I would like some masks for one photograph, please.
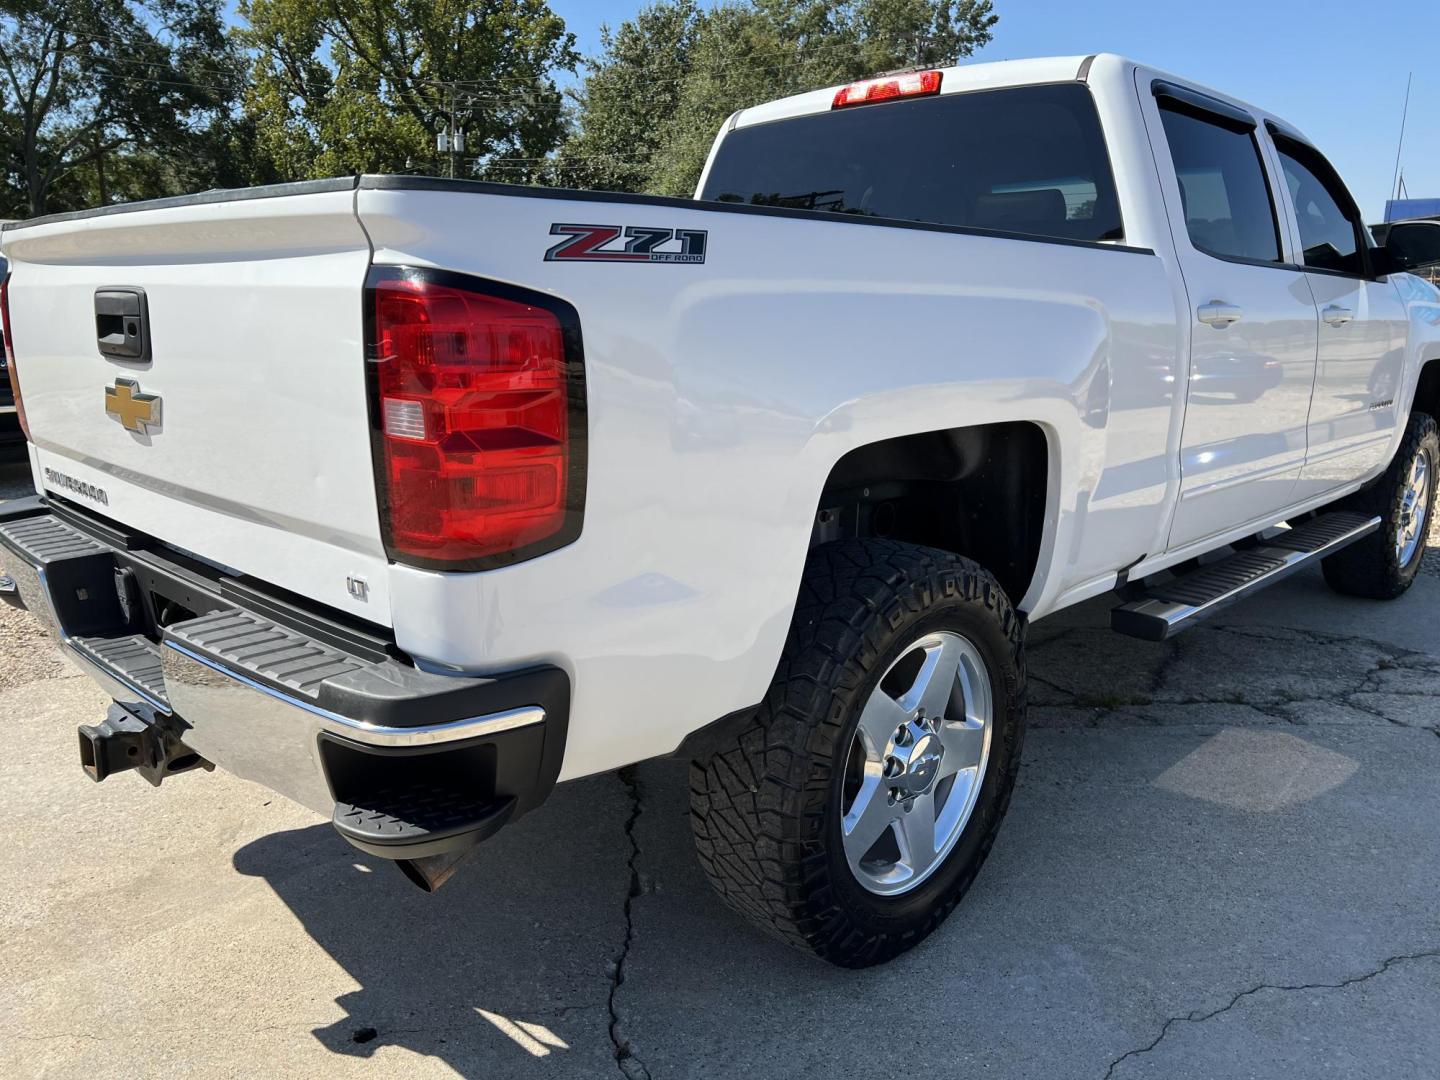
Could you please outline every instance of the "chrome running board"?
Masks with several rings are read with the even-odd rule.
[[[1162,641],[1223,608],[1378,530],[1382,519],[1349,512],[1331,512],[1315,518],[1214,563],[1152,587],[1143,598],[1112,609],[1112,630],[1146,640]]]

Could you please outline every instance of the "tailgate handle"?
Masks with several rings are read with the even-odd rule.
[[[148,306],[144,289],[132,287],[109,287],[95,290],[94,301],[97,341],[101,354],[112,359],[143,362],[150,360],[150,338],[148,324]]]

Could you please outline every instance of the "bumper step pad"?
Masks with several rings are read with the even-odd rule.
[[[167,639],[224,666],[271,683],[281,688],[316,698],[324,681],[364,668],[363,662],[254,613],[236,609],[213,613],[170,626],[166,631]]]
[[[88,537],[51,515],[38,515],[7,522],[0,529],[5,534],[13,548],[25,556],[32,563],[42,565],[61,559],[105,554],[108,550],[95,539]]]
[[[158,645],[141,635],[116,637],[73,637],[70,643],[82,655],[98,666],[115,675],[128,685],[144,693],[155,703],[168,708],[168,700]]]
[[[332,818],[335,829],[359,849],[386,858],[417,858],[464,849],[478,843],[499,829],[510,817],[515,805],[514,799],[482,800],[461,786],[438,785],[433,782],[384,788],[365,795],[363,804],[338,802]]]
[[[1221,560],[1151,587],[1141,599],[1114,608],[1110,624],[1115,631],[1149,641],[1162,641],[1232,603],[1374,532],[1380,526],[1380,518],[1345,512],[1324,514]]]

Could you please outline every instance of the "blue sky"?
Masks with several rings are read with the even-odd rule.
[[[1209,0],[1181,5],[1170,0],[994,0],[999,19],[993,42],[975,60],[1117,52],[1212,86],[1278,114],[1310,136],[1340,170],[1367,216],[1379,220],[1393,175],[1407,73],[1415,72],[1403,160],[1407,189],[1412,196],[1440,196],[1440,32],[1440,5],[1431,0],[1402,3],[1394,0]],[[641,6],[640,0],[549,0],[589,54],[598,51],[600,24],[617,25]]]

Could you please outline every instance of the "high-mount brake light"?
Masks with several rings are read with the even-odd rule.
[[[541,294],[445,272],[386,268],[373,271],[367,293],[368,338],[378,478],[387,546],[396,561],[442,569],[481,569],[517,561],[564,545],[578,537],[584,494],[585,411],[578,320],[571,306]]]
[[[0,332],[3,332],[5,357],[10,386],[20,428],[26,439],[30,437],[22,398],[18,372],[16,366],[8,301],[10,278],[7,273],[0,283]]]
[[[939,70],[927,70],[882,77],[853,83],[838,90],[833,99],[832,108],[837,109],[850,106],[938,94],[941,87],[943,72]]]

